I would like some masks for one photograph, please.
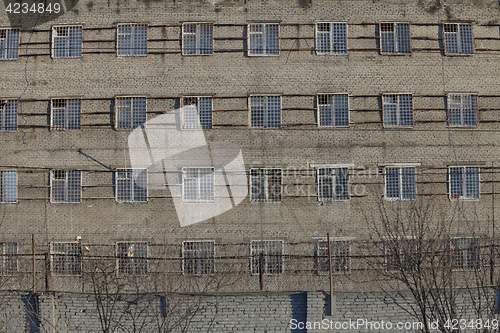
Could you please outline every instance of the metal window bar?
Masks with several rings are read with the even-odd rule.
[[[146,242],[117,242],[116,248],[117,264],[117,269],[118,273],[122,274],[133,275],[148,275],[148,246]]]
[[[250,96],[251,127],[270,128],[279,128],[281,125],[281,96]]]
[[[17,273],[18,271],[18,245],[15,241],[10,243],[4,243],[3,246],[3,255],[4,253],[3,262],[3,274],[6,275],[12,275]]]
[[[478,126],[478,112],[477,95],[473,94],[448,94],[448,122],[449,126],[465,127],[468,126]]]
[[[280,51],[280,43],[279,24],[275,23],[261,23],[257,24],[248,24],[248,56],[275,56],[279,55]]]
[[[415,167],[385,167],[385,198],[388,200],[412,200],[416,199],[416,188]]]
[[[19,53],[19,29],[0,29],[0,60],[13,60],[18,59]]]
[[[116,118],[115,127],[119,129],[133,129],[137,127],[146,122],[147,106],[146,97],[116,97],[115,102]]]
[[[390,127],[391,126],[401,126],[412,127],[414,124],[412,96],[412,94],[385,94],[382,96],[383,104],[383,118],[384,126]]]
[[[347,54],[347,24],[343,22],[321,22],[316,24],[316,54],[321,55],[327,54],[334,55],[340,55]]]
[[[53,99],[51,102],[51,125],[52,129],[57,130],[77,130],[81,128],[81,99]]]
[[[128,24],[119,24],[117,27],[117,56],[147,56],[147,50],[148,24],[137,24],[132,23]]]
[[[51,175],[51,203],[81,203],[81,171],[52,170]]]
[[[349,167],[343,167],[341,168],[317,168],[317,176],[318,200],[321,201],[330,200],[335,201],[348,200],[350,199],[349,172]]]
[[[183,97],[182,100],[182,129],[212,129],[212,97]]]
[[[380,23],[379,30],[380,28],[380,45],[382,54],[411,54],[411,44],[410,23]]]
[[[184,241],[182,244],[182,255],[183,259],[182,264],[183,265],[182,269],[185,274],[198,275],[210,275],[215,273],[215,266],[214,262],[215,252],[215,241]]]
[[[214,185],[215,174],[213,168],[183,168],[183,201],[200,202],[210,202],[214,201]]]
[[[336,274],[350,274],[351,269],[350,256],[350,242],[346,240],[347,241],[331,241],[332,272]],[[329,272],[328,241],[319,241],[317,245],[317,261],[316,266],[319,274]]]
[[[263,254],[263,273],[268,274],[278,274],[283,272],[283,241],[269,241],[251,241],[250,246],[251,256],[251,260],[250,265],[251,273],[256,274],[260,273],[260,254]]]
[[[14,131],[18,129],[17,119],[17,115],[18,101],[16,100],[4,100],[4,105],[0,107],[0,131]]]
[[[82,26],[56,26],[52,28],[52,57],[56,58],[69,57],[82,57]]]
[[[444,33],[445,51],[445,55],[458,55],[462,54],[466,55],[475,53],[474,46],[473,29],[472,24],[464,23],[459,24],[457,23],[448,23],[443,26]]]
[[[17,171],[2,171],[0,179],[1,181],[1,203],[17,203]]]
[[[400,237],[392,239],[386,239],[384,242],[385,263],[385,267],[386,271],[398,271],[400,272],[411,271],[415,268],[419,244],[418,244],[417,240],[412,237]]]
[[[278,202],[280,202],[282,197],[282,169],[277,168],[273,169],[269,168],[263,168],[259,169],[251,169],[250,172],[251,197],[251,201]]]
[[[182,27],[183,55],[209,55],[213,54],[213,23],[185,23]]]
[[[118,169],[116,172],[116,200],[119,202],[147,202],[147,185],[148,180],[147,173],[147,169]]]
[[[456,200],[479,199],[479,167],[471,167],[460,166],[456,167],[449,167],[449,188],[450,200]]]
[[[82,271],[82,251],[81,244],[77,242],[58,242],[56,243],[50,243],[51,270],[52,274],[62,276],[76,276],[81,275]]]
[[[347,94],[321,94],[317,96],[319,126],[332,127],[349,127],[349,119],[348,96]]]
[[[467,238],[454,238],[450,240],[451,244],[450,245],[451,259],[452,267],[457,269],[470,270],[480,269],[481,265],[480,252],[480,242],[479,238],[465,237]]]

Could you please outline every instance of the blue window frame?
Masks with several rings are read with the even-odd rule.
[[[18,59],[19,49],[19,29],[0,29],[0,60],[13,60]]]
[[[82,57],[82,26],[54,26],[52,29],[52,58]]]

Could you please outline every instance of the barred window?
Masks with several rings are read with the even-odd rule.
[[[471,126],[478,126],[478,112],[477,95],[473,94],[448,94],[448,122],[449,126],[458,126],[462,127]]]
[[[209,55],[213,54],[213,23],[184,23],[182,27],[182,47],[183,55]]]
[[[0,60],[14,60],[18,59],[19,51],[19,29],[0,29]]]
[[[17,171],[1,171],[1,203],[16,203],[18,198],[17,195]]]
[[[380,45],[382,54],[411,54],[411,44],[410,23],[380,23]]]
[[[51,269],[52,274],[57,275],[63,276],[72,275],[81,275],[82,271],[82,253],[81,244],[77,242],[53,242],[55,243],[50,243]]]
[[[449,167],[449,192],[450,200],[456,200],[479,199],[479,167],[459,166],[455,166],[453,167]]]
[[[81,99],[51,99],[51,128],[55,130],[76,130],[81,128]]]
[[[416,199],[416,188],[415,167],[385,167],[385,198],[388,200],[412,200]]]
[[[54,26],[52,29],[52,58],[75,57],[82,57],[82,26]]]
[[[414,270],[418,264],[417,259],[419,243],[414,237],[392,237],[384,240],[385,266],[386,271],[406,272]]]
[[[115,97],[115,128],[120,129],[133,129],[137,127],[146,122],[146,108],[147,104],[146,101],[146,97]]]
[[[273,240],[267,240],[265,241],[251,241],[250,245],[251,259],[251,273],[256,274],[260,273],[260,268],[261,264],[260,259],[262,253],[262,260],[263,273],[268,274],[277,274],[283,272],[283,241]]]
[[[13,131],[17,130],[18,123],[17,122],[17,115],[18,101],[14,99],[10,100],[0,100],[0,131]]]
[[[347,24],[344,22],[318,22],[316,25],[316,53],[319,55],[327,54],[334,55],[338,55],[347,54]]]
[[[248,24],[248,56],[275,56],[279,55],[280,51],[280,38],[279,23],[258,23],[254,24]]]
[[[146,242],[117,242],[116,247],[117,265],[118,273],[132,275],[146,275],[148,272],[148,246]]]
[[[480,239],[478,238],[466,237],[468,238],[452,238],[450,241],[450,248],[452,268],[453,267],[457,269],[468,270],[480,269],[481,264],[480,251]]]
[[[212,129],[212,97],[183,97],[182,100],[181,116],[182,126],[183,129]]]
[[[349,122],[348,94],[319,94],[317,97],[319,126],[338,127],[349,127]]]
[[[383,106],[383,122],[385,127],[394,126],[405,126],[410,127],[414,125],[413,105],[412,100],[412,94],[382,94]]]
[[[332,272],[336,274],[349,274],[351,269],[350,262],[350,242],[346,240],[339,240],[337,241],[330,241]],[[327,240],[320,240],[317,245],[317,260],[316,264],[318,273],[322,273],[329,272],[328,242]]]
[[[250,170],[251,197],[251,201],[256,201],[277,202],[281,201],[282,195],[282,169],[278,168],[271,169],[267,168],[262,168],[260,169],[254,168]]]
[[[182,243],[183,271],[185,274],[200,275],[211,274],[215,273],[214,261],[215,251],[215,241],[185,241]]]
[[[51,170],[51,203],[81,203],[81,171],[71,170],[73,171],[61,170]]]
[[[444,33],[445,55],[465,55],[474,54],[475,50],[474,49],[473,26],[469,23],[446,23],[443,27]]]
[[[349,171],[349,167],[321,167],[317,169],[317,180],[318,200],[320,201],[331,200],[335,201],[346,200],[350,200]]]
[[[147,184],[148,180],[147,175],[147,169],[118,169],[116,172],[116,200],[119,202],[147,202]]]
[[[214,201],[214,168],[183,168],[183,200],[193,202],[209,202]]]
[[[148,24],[138,24],[130,23],[128,24],[119,24],[117,27],[117,56],[146,56],[147,52]]]
[[[3,243],[3,274],[6,275],[12,275],[18,272],[18,245],[15,241],[10,243]]]
[[[251,122],[251,127],[270,128],[279,128],[281,125],[281,96],[250,96],[249,101],[250,106]]]

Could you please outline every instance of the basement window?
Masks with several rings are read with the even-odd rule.
[[[383,106],[383,122],[385,127],[412,127],[414,124],[414,119],[412,98],[412,94],[382,94]]]
[[[411,44],[410,23],[380,23],[379,30],[380,28],[380,45],[382,54],[411,54]]]
[[[467,55],[474,54],[475,50],[474,49],[473,26],[469,23],[447,23],[443,25],[444,34],[445,54],[448,55]]]
[[[184,241],[182,244],[182,269],[185,274],[196,275],[210,275],[215,273],[214,257],[215,253],[215,241]]]
[[[344,22],[318,22],[316,25],[316,55],[340,55],[347,54],[347,24]]]
[[[181,113],[181,117],[182,129],[212,129],[212,97],[182,97]]]
[[[14,60],[18,59],[19,51],[19,29],[0,29],[0,60]]]
[[[148,272],[148,246],[146,242],[117,242],[116,247],[117,265],[118,273],[122,274],[133,275],[146,275]]]
[[[213,23],[184,23],[182,27],[182,47],[183,55],[209,55],[213,54]]]
[[[60,276],[77,276],[82,274],[82,250],[80,242],[55,242],[50,244],[51,270],[52,274]]]
[[[77,130],[81,128],[81,99],[51,99],[51,128],[54,130]]]
[[[82,26],[54,26],[52,29],[52,57],[55,58],[82,57]]]
[[[473,94],[448,94],[448,122],[449,126],[457,127],[461,127],[478,126],[478,110],[477,95]]]
[[[258,23],[254,24],[249,24],[247,29],[248,33],[248,56],[278,56],[280,52],[280,28],[278,23]]]
[[[250,245],[251,259],[250,266],[252,274],[259,274],[261,263],[263,268],[262,273],[267,274],[278,274],[283,272],[283,246],[284,242],[279,240],[267,240],[263,241],[251,241]],[[262,264],[260,259],[262,253]]]
[[[17,120],[18,105],[18,101],[14,99],[10,100],[0,100],[0,131],[13,131],[17,130],[18,125]]]
[[[117,27],[117,56],[146,56],[147,52],[148,24],[140,24],[130,23],[128,24],[119,24]]]

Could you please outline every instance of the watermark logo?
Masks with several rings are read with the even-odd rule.
[[[38,25],[54,20],[59,17],[70,11],[78,4],[79,0],[4,0],[4,9],[9,19],[11,27],[23,30],[31,29]]]
[[[173,199],[177,215],[181,226],[186,226],[200,222],[223,213],[233,208],[246,198],[248,191],[248,186],[243,157],[239,146],[229,142],[214,142],[207,144],[196,105],[190,105],[157,117],[134,129],[128,138],[128,144],[131,166],[135,169],[148,169],[148,190],[165,190],[167,185]],[[189,128],[181,128],[181,116],[189,116]]]

